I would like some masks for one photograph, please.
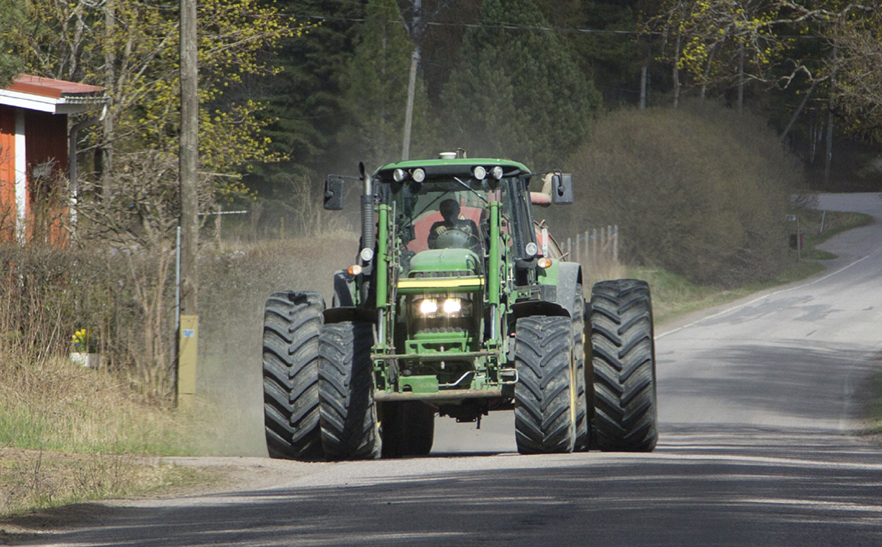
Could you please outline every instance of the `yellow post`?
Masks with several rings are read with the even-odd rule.
[[[189,408],[193,403],[195,395],[197,358],[198,326],[198,315],[180,315],[178,369],[178,408]]]

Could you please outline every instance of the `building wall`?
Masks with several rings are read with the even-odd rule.
[[[63,174],[67,169],[67,116],[62,114],[52,114],[35,111],[27,111],[25,117],[26,149],[27,161],[29,168],[29,174],[33,166],[50,161],[54,161],[54,169]]]
[[[27,214],[29,226],[29,239],[47,243],[62,244],[65,232],[61,229],[61,224],[67,213],[68,193],[66,179],[68,154],[67,139],[67,116],[62,114],[52,114],[35,111],[25,111],[25,127],[27,174]]]
[[[67,116],[27,110],[24,114],[25,159],[27,170],[27,189],[25,199],[26,235],[28,240],[38,240],[63,245],[65,232],[61,229],[61,221],[67,214],[67,186],[65,180],[68,160],[67,133]],[[15,166],[16,147],[16,108],[0,104],[0,240],[10,240],[16,238],[16,199],[15,190],[16,174]],[[34,169],[42,165],[51,165],[51,169],[42,170],[43,179],[34,179]],[[47,196],[53,196],[52,202],[47,202]]]
[[[0,240],[8,240],[14,238],[15,230],[15,126],[15,109],[4,105],[0,105]]]

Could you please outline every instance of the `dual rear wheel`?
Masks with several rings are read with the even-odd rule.
[[[519,381],[515,388],[515,426],[518,451],[526,454],[568,452],[593,448],[605,451],[653,451],[658,439],[652,311],[648,284],[637,279],[598,282],[592,289],[590,328],[586,341],[581,287],[577,288],[573,317],[532,316],[519,319],[516,325],[515,358]],[[585,342],[590,343],[590,366],[585,367]]]

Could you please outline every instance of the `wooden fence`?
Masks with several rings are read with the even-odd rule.
[[[619,265],[619,230],[617,225],[589,229],[561,242],[562,251],[564,254],[564,260],[580,263],[587,272],[592,272],[593,276],[602,275]]]

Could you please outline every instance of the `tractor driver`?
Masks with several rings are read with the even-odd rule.
[[[434,223],[429,232],[427,243],[429,248],[433,249],[437,248],[437,241],[438,237],[447,232],[454,229],[463,232],[468,238],[470,242],[476,242],[479,234],[476,224],[472,220],[464,218],[460,218],[460,207],[458,203],[455,199],[445,199],[440,203],[439,210],[444,220]]]

